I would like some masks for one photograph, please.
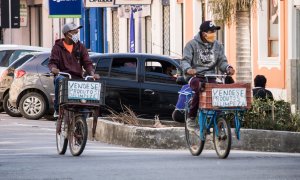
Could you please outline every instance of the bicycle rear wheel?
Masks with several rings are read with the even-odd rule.
[[[231,139],[232,139],[231,135],[231,131],[230,124],[226,122],[226,121],[224,118],[220,117],[217,121],[217,127],[214,127],[214,131],[213,136],[214,147],[219,158],[223,159],[227,158],[230,152],[231,146]]]
[[[187,128],[187,123],[185,123],[185,134],[186,140],[189,150],[193,156],[199,156],[201,153],[204,147],[205,141],[202,141],[200,138],[200,134],[198,134],[198,135],[193,132],[190,132]],[[185,122],[187,119],[187,111],[185,114]]]
[[[67,118],[67,112],[66,112],[60,117],[59,117],[56,123],[56,142],[58,154],[63,155],[64,155],[67,149],[68,141],[68,132],[67,125],[65,123],[64,118]]]
[[[87,126],[86,119],[84,115],[77,115],[79,116],[75,116],[75,120],[72,121],[71,125],[69,141],[69,147],[72,155],[75,156],[80,156],[83,151],[85,147],[87,140],[88,129]]]

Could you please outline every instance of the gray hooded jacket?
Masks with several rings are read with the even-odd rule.
[[[227,61],[227,59],[224,53],[224,49],[222,45],[217,41],[213,43],[205,43],[201,40],[200,33],[198,33],[192,40],[187,43],[184,49],[183,54],[183,58],[180,63],[183,70],[184,75],[185,75],[188,69],[192,68],[197,70],[197,72],[204,72],[204,74],[212,74],[216,73],[216,68],[217,68],[222,72],[226,72],[227,68],[229,65]],[[188,75],[184,77],[188,78]]]

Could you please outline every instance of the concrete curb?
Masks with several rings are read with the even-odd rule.
[[[99,118],[98,121],[96,132],[94,140],[112,144],[116,144],[130,147],[147,148],[170,149],[187,149],[186,145],[184,127],[171,127],[161,128],[139,127],[126,125]],[[292,132],[263,130],[245,129],[241,129],[241,139],[238,141],[235,136],[234,129],[232,129],[232,149],[260,151],[279,152],[295,152],[300,153],[300,133]],[[204,149],[213,149],[212,135],[207,137]],[[88,119],[89,135],[89,139],[92,140],[91,133],[92,121]]]

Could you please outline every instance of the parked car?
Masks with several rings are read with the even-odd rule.
[[[25,118],[30,119],[38,119],[45,115],[49,115],[52,116],[54,111],[53,108],[54,92],[53,77],[48,77],[44,75],[49,73],[48,65],[50,53],[36,53],[31,59],[15,70],[14,75],[14,79],[11,85],[9,93],[9,102],[12,106],[17,107],[20,112]],[[100,57],[100,53],[90,53],[90,57],[94,65],[96,65]]]
[[[7,67],[11,64],[17,59],[29,53],[34,52],[49,52],[52,50],[49,48],[43,48],[45,47],[32,46],[16,45],[10,44],[2,44],[4,45],[0,45],[0,70],[1,70],[6,67]]]
[[[176,75],[181,73],[181,70],[178,59],[166,56],[149,54],[140,54],[136,53],[130,54],[105,54],[101,55],[96,68],[96,73],[100,74],[100,82],[104,83],[105,101],[106,106],[118,111],[122,110],[121,104],[129,107],[140,116],[151,116],[158,115],[165,118],[170,118],[175,107],[178,97],[178,91],[182,87],[176,83]]]
[[[14,78],[14,70],[23,64],[35,55],[33,54],[28,54],[16,60],[4,70],[2,72],[0,76],[0,104],[3,108],[6,113],[13,117],[18,117],[22,116],[18,109],[10,104],[8,100],[9,98],[9,90]]]
[[[46,48],[34,46],[15,45],[11,44],[3,44],[1,45],[0,46],[0,74],[11,64],[17,59],[31,52],[46,52],[51,50],[50,48]],[[2,106],[0,106],[0,112],[4,111],[3,110]]]

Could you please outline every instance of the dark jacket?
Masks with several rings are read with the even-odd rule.
[[[48,65],[48,66],[50,70],[54,67],[59,69],[62,72],[70,73],[72,76],[72,78],[79,79],[77,78],[82,78],[83,72],[82,66],[85,70],[86,70],[88,74],[91,74],[91,72],[94,72],[92,62],[89,58],[88,52],[87,50],[82,43],[79,42],[75,44],[74,45],[72,53],[68,53],[70,52],[64,47],[63,42],[64,39],[60,39],[55,41],[55,44],[52,49],[50,59]]]
[[[264,88],[260,87],[256,87],[252,89],[253,93],[253,97],[257,99],[267,99],[274,100],[273,97],[272,93],[268,90]]]

